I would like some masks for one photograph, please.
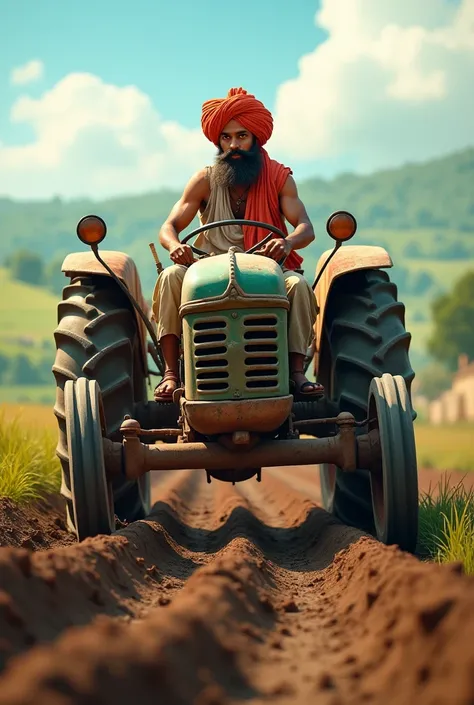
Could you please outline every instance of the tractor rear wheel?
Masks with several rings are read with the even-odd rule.
[[[58,306],[58,325],[54,334],[57,349],[53,370],[56,380],[56,400],[54,410],[59,425],[59,437],[56,451],[62,466],[61,494],[66,498],[68,527],[77,534],[74,517],[71,488],[71,477],[67,441],[64,389],[67,380],[76,380],[81,377],[98,382],[103,404],[107,439],[121,441],[120,427],[125,415],[133,413],[134,403],[146,401],[146,379],[142,359],[135,316],[128,298],[108,276],[76,277],[63,291],[63,299]],[[117,479],[112,483],[114,511],[120,520],[129,522],[144,518],[150,508],[150,478],[148,474],[133,482]]]
[[[411,405],[410,389],[414,374],[409,359],[409,348],[411,336],[405,329],[405,305],[397,300],[397,288],[384,270],[365,270],[344,275],[336,281],[330,293],[326,308],[322,346],[317,380],[324,385],[329,399],[337,404],[341,411],[349,411],[359,421],[367,418],[370,385],[373,378],[388,373],[401,376],[405,381]],[[351,472],[344,472],[335,466],[326,464],[320,466],[321,490],[324,507],[345,523],[371,533],[376,534],[369,471],[361,469]],[[362,428],[356,432],[361,433],[367,432]]]

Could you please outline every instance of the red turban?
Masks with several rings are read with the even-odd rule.
[[[273,119],[269,110],[252,95],[247,93],[243,88],[232,88],[225,99],[212,99],[203,103],[201,124],[204,135],[218,147],[220,136],[226,124],[233,119],[240,123],[257,138],[260,148],[270,139],[273,131]],[[270,158],[265,149],[261,149],[263,161],[261,175],[249,191],[245,218],[273,224],[287,234],[287,229],[280,210],[279,194],[292,170]],[[245,250],[254,245],[267,235],[266,230],[253,226],[243,226],[244,242]],[[304,260],[293,250],[284,263],[288,269],[298,269]]]
[[[220,135],[226,125],[230,120],[235,119],[254,135],[255,135],[261,147],[270,139],[273,131],[273,118],[269,110],[258,100],[242,88],[231,88],[226,98],[208,100],[203,104],[201,121],[202,129],[206,137],[218,147]]]

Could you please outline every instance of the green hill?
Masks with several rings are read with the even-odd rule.
[[[440,254],[436,258],[445,258],[446,253],[456,259],[474,258],[474,240],[467,235],[474,233],[474,199],[472,188],[474,181],[474,147],[425,164],[414,164],[365,176],[348,174],[329,181],[310,179],[299,184],[299,191],[316,229],[317,239],[309,258],[311,265],[329,244],[325,229],[326,219],[333,210],[346,209],[354,213],[359,223],[359,240],[374,240],[379,230],[396,231],[406,244],[412,243],[426,253],[434,249]],[[108,247],[127,251],[135,258],[146,283],[152,282],[154,269],[147,243],[157,238],[158,229],[179,196],[178,192],[163,190],[159,192],[95,202],[91,200],[63,201],[59,197],[46,202],[15,201],[0,197],[0,263],[9,253],[24,247],[40,254],[47,260],[79,248],[75,235],[75,223],[85,214],[95,212],[105,218],[109,228]],[[406,237],[407,229],[412,232]]]
[[[474,147],[424,164],[408,164],[402,167],[365,176],[346,174],[332,180],[310,179],[299,184],[300,195],[315,226],[317,240],[304,252],[306,277],[312,282],[318,258],[332,243],[325,231],[326,218],[335,210],[348,209],[356,216],[359,226],[354,244],[380,244],[388,249],[395,263],[391,276],[399,288],[399,296],[407,304],[407,326],[413,335],[412,357],[415,368],[421,368],[427,361],[424,344],[430,329],[430,303],[437,294],[451,287],[452,283],[468,269],[474,269]],[[58,198],[45,202],[29,202],[0,198],[0,265],[10,253],[22,248],[38,253],[46,263],[61,258],[69,252],[86,249],[75,236],[75,224],[86,213],[96,213],[104,218],[108,225],[106,248],[124,251],[131,255],[138,266],[145,294],[149,299],[157,273],[148,246],[149,241],[156,242],[159,228],[180,194],[169,190],[159,192],[95,202],[91,200],[64,201]],[[0,270],[1,301],[0,306],[0,354],[11,356],[21,353],[34,360],[53,359],[52,334],[55,326],[57,298],[41,289],[13,282]],[[169,263],[168,255],[158,246],[164,265]]]
[[[2,293],[0,300],[0,346],[13,345],[23,347],[35,346],[45,339],[49,337],[56,324],[56,313],[57,297],[40,287],[29,285],[25,283],[11,280],[8,272],[4,269],[0,269],[0,289]]]

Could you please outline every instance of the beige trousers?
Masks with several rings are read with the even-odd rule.
[[[284,274],[287,294],[290,304],[288,333],[289,353],[306,354],[308,347],[312,344],[317,313],[316,299],[310,286],[304,277],[298,273],[291,270],[284,270]],[[187,268],[182,265],[173,265],[164,269],[159,276],[154,289],[152,305],[154,318],[157,323],[157,336],[160,340],[164,335],[173,334],[180,339],[181,333],[181,321],[179,315],[182,285]]]

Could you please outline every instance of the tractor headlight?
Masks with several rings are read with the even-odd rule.
[[[357,229],[357,223],[355,218],[349,212],[343,211],[337,211],[329,217],[326,227],[328,234],[335,240],[341,243],[347,241],[353,237]]]
[[[97,245],[105,238],[107,231],[106,224],[103,219],[95,215],[89,215],[82,218],[77,225],[76,231],[79,238],[83,243],[90,246]]]

